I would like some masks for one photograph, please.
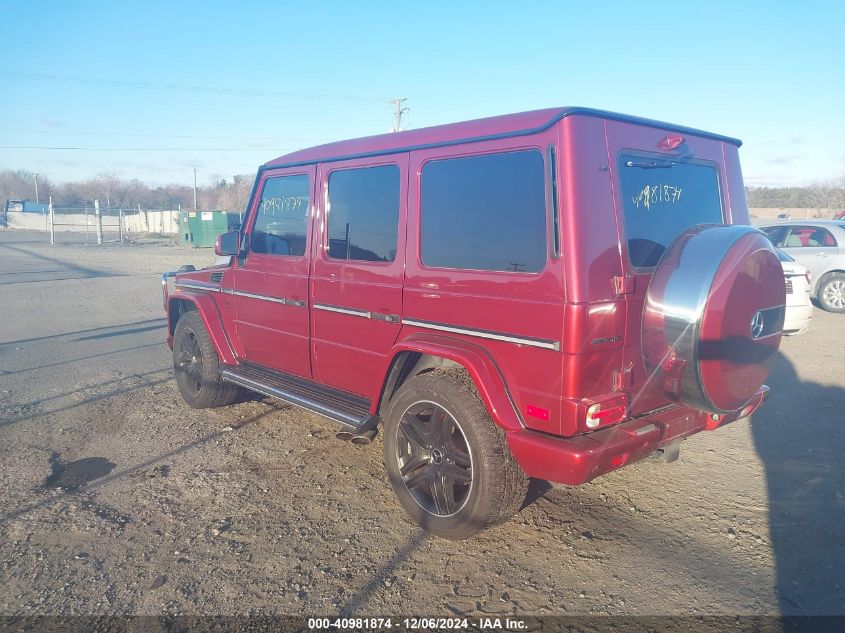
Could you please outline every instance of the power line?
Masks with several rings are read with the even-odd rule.
[[[256,152],[279,151],[294,151],[301,148],[226,148],[214,147],[210,148],[206,147],[202,148],[166,147],[90,147],[68,146],[0,146],[0,149],[54,150],[81,151],[251,151]]]
[[[0,70],[0,78],[20,80],[29,80],[59,83],[162,91],[167,92],[180,92],[200,94],[248,96],[253,97],[334,101],[376,103],[387,103],[387,99],[370,97],[313,93],[305,93],[248,89],[240,89],[191,85],[133,81],[72,76],[65,76],[36,73],[26,73]]]
[[[216,136],[169,134],[158,134],[123,132],[80,131],[57,129],[22,129],[0,128],[0,132],[15,133],[37,133],[73,135],[118,136],[152,138],[170,138],[216,140],[235,140],[244,142],[269,141],[291,141],[315,143],[326,142],[325,139],[302,138],[296,137],[256,137]]]

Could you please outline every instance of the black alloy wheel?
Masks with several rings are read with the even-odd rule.
[[[175,372],[182,374],[182,384],[189,388],[193,395],[197,395],[201,392],[203,384],[203,361],[201,349],[196,333],[188,326],[181,329],[178,343],[175,366]]]
[[[436,516],[447,517],[459,511],[466,501],[471,491],[473,479],[472,455],[463,432],[454,417],[443,407],[432,402],[422,401],[411,405],[402,416],[398,427],[397,457],[403,482],[412,497],[426,511]]]
[[[189,311],[181,315],[173,333],[173,359],[176,381],[183,399],[193,408],[204,408],[225,406],[236,401],[240,395],[240,388],[232,383],[223,381],[220,374],[220,360],[216,349],[199,314],[195,311]]]
[[[409,377],[382,408],[384,461],[389,481],[399,503],[415,523],[435,535],[450,539],[464,539],[506,520],[518,511],[526,497],[528,480],[511,454],[504,431],[493,421],[468,373],[458,368],[437,368]]]

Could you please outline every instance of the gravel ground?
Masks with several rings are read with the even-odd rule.
[[[431,538],[408,522],[392,495],[382,468],[380,440],[366,448],[335,440],[333,423],[310,413],[257,397],[227,408],[199,412],[184,405],[173,381],[160,295],[159,273],[187,262],[205,266],[214,258],[209,252],[153,244],[49,247],[42,233],[1,232],[0,251],[0,615],[163,614],[448,615],[459,614],[845,614],[845,538],[845,430],[845,317],[816,311],[809,333],[786,339],[770,382],[774,396],[756,417],[687,440],[676,463],[642,462],[575,489],[535,484],[531,501],[512,521],[462,543]]]

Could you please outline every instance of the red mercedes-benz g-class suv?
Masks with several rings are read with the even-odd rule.
[[[750,226],[738,156],[739,140],[684,127],[584,108],[555,108],[340,142],[295,152],[264,164],[259,170],[241,230],[218,237],[217,254],[231,256],[228,264],[162,276],[177,383],[184,398],[194,408],[231,404],[241,387],[275,397],[333,419],[341,426],[337,436],[367,445],[382,428],[386,472],[401,505],[422,527],[447,538],[463,538],[511,516],[523,502],[529,477],[576,485],[655,453],[671,458],[684,438],[751,414],[766,398],[764,380],[779,346],[784,315],[784,280],[780,262],[766,236]]]

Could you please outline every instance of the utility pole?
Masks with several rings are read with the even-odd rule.
[[[395,123],[394,132],[400,131],[401,127],[401,121],[402,115],[410,110],[410,108],[401,106],[403,102],[407,101],[407,98],[399,98],[390,100],[389,99],[389,103],[394,104],[396,109],[395,112]]]
[[[54,211],[52,201],[52,196],[50,196],[48,209],[49,219],[50,241],[50,245],[55,245],[54,222]]]
[[[36,203],[39,203],[38,184],[38,173],[35,173],[34,175],[35,191]]]
[[[197,172],[196,168],[193,168],[194,178],[194,190],[193,192],[194,212],[196,215],[197,209]]]
[[[96,225],[97,243],[98,245],[102,245],[103,241],[103,235],[102,216],[100,207],[100,203],[99,199],[94,199],[94,204]]]

